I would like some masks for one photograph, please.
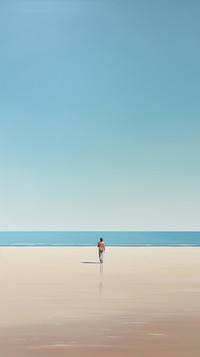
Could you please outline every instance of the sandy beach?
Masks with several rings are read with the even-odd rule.
[[[103,265],[98,264],[97,247],[11,247],[0,247],[0,280],[1,284],[0,305],[0,357],[26,357],[91,356],[157,357],[198,357],[200,353],[200,248],[184,247],[179,248],[161,247],[131,248],[107,247]]]

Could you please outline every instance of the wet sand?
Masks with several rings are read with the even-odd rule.
[[[23,248],[19,247],[0,247],[0,280],[1,284],[0,305],[0,357],[65,356],[74,357],[83,356],[100,356],[171,357],[200,357],[200,248],[165,248],[123,248],[107,247],[103,266],[98,263],[98,256],[96,247],[83,248],[55,247],[56,248],[38,247]]]

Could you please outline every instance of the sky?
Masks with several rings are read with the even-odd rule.
[[[5,0],[0,0],[0,231],[77,230],[122,230],[126,231],[167,230],[200,230],[200,87],[200,19],[200,0]]]

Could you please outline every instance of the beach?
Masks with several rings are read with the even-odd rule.
[[[97,247],[0,247],[0,280],[1,284],[0,305],[0,357],[65,356],[73,357],[84,356],[106,357],[110,356],[161,357],[198,357],[200,353],[200,342],[199,338],[200,324],[200,247],[106,247],[103,264],[99,264]]]

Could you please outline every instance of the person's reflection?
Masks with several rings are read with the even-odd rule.
[[[99,297],[102,297],[103,285],[103,265],[104,264],[100,263],[100,275],[99,290]]]
[[[100,277],[103,277],[103,265],[104,264],[100,263]]]

